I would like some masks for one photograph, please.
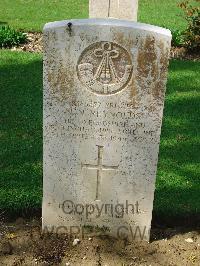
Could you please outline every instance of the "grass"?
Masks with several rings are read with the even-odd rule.
[[[181,30],[185,29],[186,25],[185,21],[182,17],[182,10],[178,7],[177,4],[184,1],[182,0],[139,0],[139,14],[138,21],[167,28],[171,30],[177,30],[175,29]]]
[[[52,21],[75,18],[88,18],[88,0],[48,0],[4,0],[0,0],[0,24],[6,23],[12,26],[17,29],[23,29],[26,31],[41,31],[45,23]],[[163,26],[170,29],[179,29],[181,30],[185,28],[185,21],[180,17],[181,11],[176,5],[183,0],[170,0],[166,1],[162,0],[139,0],[139,10],[138,21],[142,22],[156,25]]]
[[[1,106],[1,155],[0,190],[0,208],[8,213],[22,213],[26,210],[41,208],[42,190],[42,56],[38,54],[33,54],[21,52],[0,51],[0,62]],[[199,195],[200,187],[200,175],[198,162],[200,158],[200,138],[198,135],[200,128],[200,95],[199,91],[200,85],[200,80],[197,74],[200,70],[200,66],[198,62],[194,62],[173,60],[170,65],[169,77],[163,123],[161,141],[154,209],[155,215],[164,218],[194,216],[200,213],[200,199]]]
[[[0,62],[1,106],[1,112],[0,116],[1,124],[1,129],[0,133],[1,141],[1,150],[0,190],[0,204],[1,208],[13,213],[23,209],[33,208],[37,208],[41,205],[42,187],[42,59],[41,55],[35,54],[19,53],[15,53],[8,51],[0,51]]]
[[[200,199],[199,195],[200,187],[200,169],[199,165],[200,159],[200,100],[200,79],[197,74],[200,70],[200,66],[199,62],[173,60],[170,65],[167,89],[162,130],[157,178],[154,209],[156,214],[160,217],[173,218],[179,217],[186,218],[200,215]]]

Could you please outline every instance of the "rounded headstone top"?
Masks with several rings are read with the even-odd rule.
[[[129,21],[116,19],[101,19],[97,18],[93,19],[77,19],[58,21],[46,23],[42,31],[47,31],[55,28],[66,27],[71,23],[73,27],[74,26],[104,26],[132,28],[136,30],[141,30],[159,34],[171,37],[171,30],[167,29],[161,27],[143,23]]]

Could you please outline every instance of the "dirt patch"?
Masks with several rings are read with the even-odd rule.
[[[200,52],[198,53],[194,53],[187,51],[187,49],[183,47],[172,47],[171,49],[170,56],[171,58],[176,59],[187,60],[196,61],[200,61]]]
[[[200,265],[200,230],[190,230],[186,228],[173,228],[175,229],[166,228],[161,230],[156,228],[152,229],[150,243],[142,242],[134,243],[128,243],[123,240],[118,240],[105,236],[95,236],[88,234],[83,237],[77,245],[73,246],[74,238],[66,235],[41,234],[40,220],[34,220],[28,222],[20,218],[14,223],[5,223],[1,225],[0,236],[0,265],[12,266],[23,265],[78,265],[92,265],[103,266],[132,265],[150,266],[159,265]]]
[[[19,51],[36,52],[41,52],[43,51],[42,34],[41,32],[30,32],[25,34],[27,34],[27,43],[19,45],[20,46],[11,48],[12,51]]]

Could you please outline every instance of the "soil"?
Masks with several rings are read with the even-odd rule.
[[[40,32],[30,32],[28,33],[27,34],[28,39],[27,43],[20,45],[21,46],[11,48],[12,51],[18,51],[37,52],[41,52],[43,51],[42,38],[42,33]],[[188,51],[187,50],[186,48],[182,47],[172,47],[171,50],[171,59],[179,59],[183,60],[200,61],[200,52],[198,53],[192,53]]]
[[[36,52],[42,52],[43,48],[42,41],[42,33],[40,32],[28,32],[27,35],[27,43],[19,45],[20,46],[11,48],[12,51],[19,51]]]
[[[200,50],[197,54],[197,51],[196,53],[187,51],[187,49],[183,47],[172,47],[171,50],[171,55],[170,53],[171,59],[191,60],[192,61],[200,61]]]
[[[138,266],[171,265],[185,265],[189,266],[196,265],[200,265],[200,230],[196,229],[182,228],[167,228],[163,229],[153,228],[151,231],[151,239],[150,243],[144,242],[130,243],[105,236],[95,236],[90,233],[84,235],[84,236],[77,245],[73,246],[74,237],[70,237],[67,235],[42,234],[40,220],[33,220],[28,222],[19,217],[14,223],[2,223],[0,227],[0,265],[12,266],[23,265],[50,265],[77,266],[81,265],[86,266],[117,266],[134,265]]]

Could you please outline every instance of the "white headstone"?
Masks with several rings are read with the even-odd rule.
[[[115,18],[122,19],[126,20],[137,21],[138,1],[139,0],[90,0],[89,3],[89,17],[92,18]]]
[[[119,237],[126,236],[131,240],[142,239],[148,240],[151,222],[158,155],[168,62],[171,38],[170,31],[154,26],[117,20],[90,19],[86,20],[76,20],[48,23],[44,29],[44,185],[43,208],[43,227],[53,232],[64,231],[70,233],[73,227],[96,226],[106,229],[109,234]]]

